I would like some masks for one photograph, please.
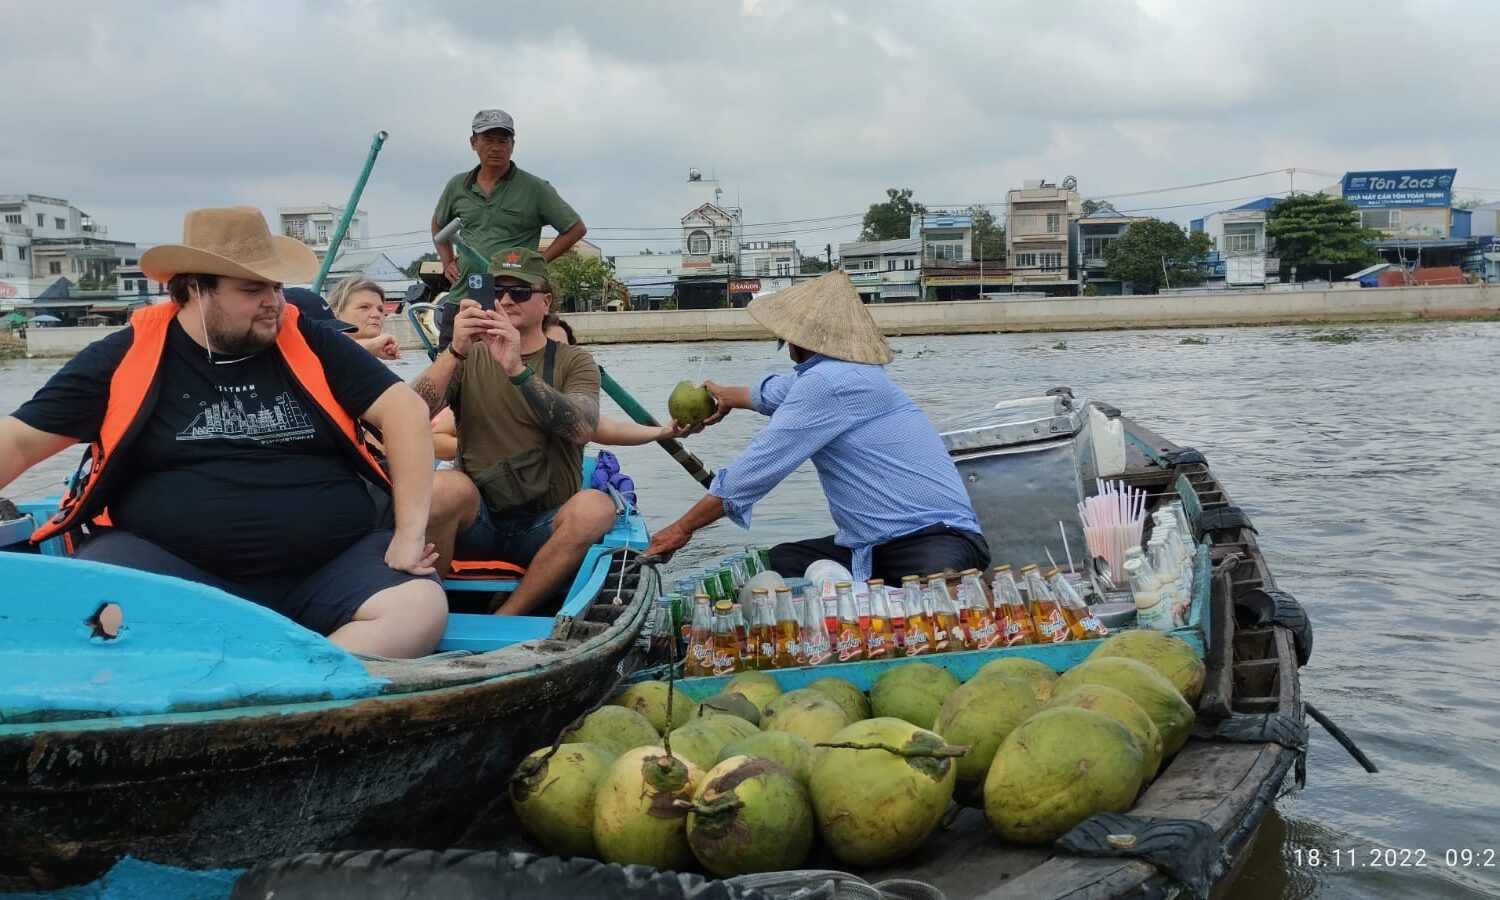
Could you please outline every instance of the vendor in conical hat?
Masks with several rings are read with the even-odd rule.
[[[686,544],[694,532],[724,516],[748,529],[753,505],[810,458],[818,474],[837,531],[830,536],[776,545],[770,552],[772,567],[785,577],[801,576],[813,560],[832,559],[848,567],[858,581],[877,576],[897,584],[902,576],[989,566],[989,553],[963,483],[936,430],[909,397],[889,379],[884,366],[894,358],[888,345],[845,273],[837,271],[750,302],[747,312],[789,347],[793,372],[768,374],[747,388],[705,383],[719,406],[709,425],[736,409],[752,410],[770,418],[766,427],[714,479],[707,495],[675,522],[655,534],[646,553],[669,555]]]

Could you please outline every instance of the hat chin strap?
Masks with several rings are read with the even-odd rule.
[[[200,285],[198,285],[198,292],[200,319],[200,323],[203,329],[204,343],[208,361],[213,362],[213,353],[211,345],[211,340],[206,323],[206,316],[204,311],[207,301],[207,291]]]

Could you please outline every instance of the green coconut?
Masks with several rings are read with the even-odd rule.
[[[672,753],[689,761],[703,771],[714,765],[722,750],[732,741],[740,739],[735,733],[712,726],[707,719],[694,721],[671,731],[668,737]]]
[[[989,822],[1004,840],[1023,845],[1047,845],[1092,815],[1105,812],[1123,812],[1133,804],[1143,781],[1144,759],[1128,729],[1114,719],[1090,710],[1066,706],[1040,711],[1010,733],[997,752],[984,784],[985,813]]]
[[[611,704],[631,709],[644,716],[661,735],[690,720],[694,709],[693,701],[681,692],[662,681],[645,681],[628,686],[611,700]],[[667,720],[667,698],[670,690],[672,698],[672,720],[669,727]]]
[[[712,716],[731,716],[739,718],[758,726],[761,718],[760,709],[744,694],[721,692],[702,701],[695,709],[693,718],[704,718]]]
[[[871,714],[870,704],[864,693],[849,681],[835,677],[824,677],[809,683],[807,688],[827,694],[844,709],[851,723],[869,718]]]
[[[1080,684],[1100,684],[1120,690],[1138,704],[1148,715],[1156,726],[1164,743],[1164,757],[1171,757],[1185,744],[1193,727],[1194,715],[1192,708],[1169,680],[1145,664],[1125,657],[1089,658],[1062,675],[1055,687],[1056,693]]]
[[[761,732],[756,725],[738,717],[725,715],[715,715],[696,720],[689,724],[696,724],[716,731],[725,736],[727,741],[737,741]]]
[[[955,757],[963,754],[963,748],[949,747],[939,735],[897,718],[879,717],[856,722],[841,731],[827,744],[815,746],[809,784],[818,831],[832,852],[845,863],[860,866],[880,865],[900,859],[920,847],[938,826],[952,799],[956,775]]]
[[[946,670],[932,664],[917,662],[888,667],[875,679],[870,692],[870,700],[873,716],[878,717],[893,717],[902,719],[924,729],[930,729],[947,697],[961,685],[958,679]]]
[[[711,393],[705,388],[685,380],[676,384],[668,398],[668,411],[672,419],[679,424],[690,426],[699,424],[711,416],[716,408],[716,403]]]
[[[628,751],[614,762],[599,783],[595,797],[593,831],[600,858],[612,863],[649,865],[659,869],[679,870],[691,864],[693,858],[686,839],[685,826],[686,809],[677,805],[678,801],[689,802],[702,776],[702,770],[679,756],[668,756],[661,747],[646,747]]]
[[[722,877],[799,868],[810,852],[814,835],[811,803],[806,789],[798,778],[770,759],[740,755],[723,760],[702,778],[686,820],[686,836],[693,855],[711,872]]]
[[[763,729],[767,731],[783,731],[798,735],[814,743],[831,737],[850,723],[844,709],[832,698],[823,692],[810,689],[800,689],[782,695],[771,702],[766,708],[762,722]]]
[[[598,853],[593,835],[594,802],[598,784],[616,759],[614,754],[596,744],[564,743],[548,757],[548,747],[533,752],[519,765],[509,784],[509,792],[514,811],[526,831],[551,853],[566,857],[595,857]]]
[[[1125,657],[1144,663],[1172,682],[1189,704],[1196,704],[1204,685],[1206,670],[1204,663],[1187,643],[1180,638],[1151,629],[1136,629],[1122,632],[1107,638],[1088,658]]]
[[[1155,778],[1162,759],[1164,744],[1159,731],[1141,706],[1121,691],[1099,684],[1078,684],[1053,695],[1047,708],[1069,706],[1092,710],[1113,718],[1129,730],[1144,758],[1144,779],[1147,783]]]
[[[633,709],[612,705],[606,705],[588,714],[577,727],[564,733],[563,743],[594,743],[617,755],[638,747],[655,745],[659,743],[661,735],[646,717]]]
[[[783,693],[782,689],[771,675],[760,671],[749,671],[739,673],[732,677],[721,692],[727,694],[738,694],[750,700],[763,715],[767,704]]]
[[[718,763],[734,756],[748,756],[768,759],[780,765],[805,783],[810,769],[813,746],[811,742],[799,735],[784,731],[763,731],[732,743],[721,751]]]
[[[1022,678],[1031,684],[1037,700],[1040,704],[1045,704],[1050,697],[1053,687],[1059,676],[1052,668],[1038,661],[1024,657],[1011,656],[995,659],[981,667],[970,680],[997,676]]]
[[[1043,707],[1035,698],[1030,682],[1017,678],[992,677],[973,680],[953,691],[944,702],[931,729],[949,743],[968,747],[968,752],[956,761],[958,780],[961,786],[977,785],[983,780],[1000,745],[1009,733]]]

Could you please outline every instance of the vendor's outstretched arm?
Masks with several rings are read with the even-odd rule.
[[[666,559],[687,543],[696,531],[722,518],[725,512],[722,500],[711,494],[706,494],[675,522],[655,533],[645,551],[646,555],[661,555]]]

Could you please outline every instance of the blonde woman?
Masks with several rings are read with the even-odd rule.
[[[377,358],[392,360],[400,358],[395,336],[382,333],[385,314],[385,299],[383,291],[375,281],[365,276],[352,276],[339,282],[329,294],[328,302],[336,319],[358,327],[348,335]]]

